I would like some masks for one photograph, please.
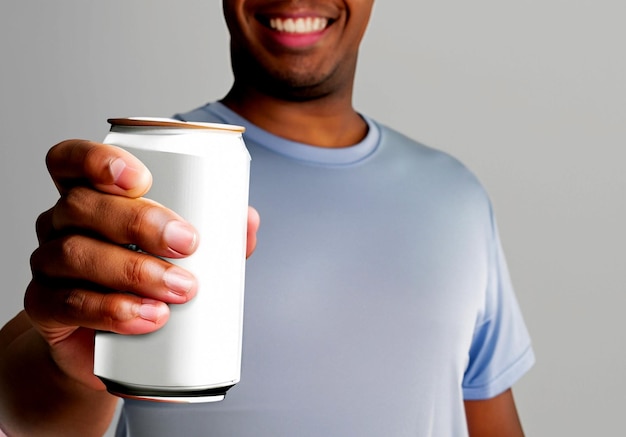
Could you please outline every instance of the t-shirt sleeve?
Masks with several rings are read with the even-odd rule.
[[[507,390],[533,366],[535,359],[529,335],[514,293],[494,218],[492,213],[492,236],[488,282],[483,310],[478,318],[471,345],[468,364],[463,378],[463,392],[465,400],[475,400],[491,398]]]

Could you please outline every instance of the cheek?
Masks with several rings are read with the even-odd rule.
[[[241,0],[223,0],[223,12],[226,24],[230,33],[231,37],[235,36],[235,37],[246,32],[245,28],[247,20],[247,12],[245,2]]]
[[[353,22],[354,26],[357,30],[359,39],[362,37],[368,25],[370,18],[374,2],[373,0],[354,0],[352,1],[347,1],[350,13],[350,18]]]

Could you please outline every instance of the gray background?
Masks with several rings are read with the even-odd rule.
[[[492,195],[518,296],[534,341],[538,364],[514,389],[528,436],[624,436],[623,416],[626,405],[624,330],[625,285],[624,270],[626,172],[622,171],[626,138],[626,58],[624,54],[626,2],[618,0],[537,0],[505,2],[495,0],[420,2],[379,0],[362,50],[355,102],[358,109],[423,142],[454,154],[474,170]],[[29,278],[28,258],[36,243],[32,224],[39,213],[53,204],[56,196],[42,161],[49,146],[70,136],[101,140],[107,131],[106,117],[136,115],[166,116],[223,96],[230,82],[226,32],[218,1],[183,0],[165,1],[3,0],[0,5],[0,196],[2,200],[0,324],[21,308],[21,296]]]

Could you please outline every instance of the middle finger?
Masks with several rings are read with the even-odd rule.
[[[172,258],[181,258],[194,252],[198,243],[198,236],[195,229],[174,212],[151,200],[140,198],[134,199],[102,193],[83,187],[77,187],[72,189],[59,200],[53,211],[52,224],[56,231],[79,228],[94,232],[108,240],[118,244],[134,244],[151,254]]]

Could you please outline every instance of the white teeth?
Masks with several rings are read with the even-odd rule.
[[[328,21],[326,18],[314,17],[305,17],[300,18],[288,18],[284,19],[280,18],[274,18],[270,19],[270,28],[282,32],[302,34],[318,32],[326,28]]]

